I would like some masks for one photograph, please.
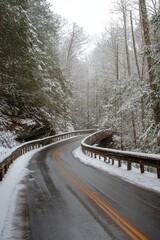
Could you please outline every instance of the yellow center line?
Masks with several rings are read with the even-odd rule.
[[[60,152],[70,144],[66,144],[66,145],[54,150],[52,155],[54,159],[55,159],[58,166],[76,185],[77,186],[96,204],[117,224],[124,232],[134,240],[147,240],[149,239],[145,236],[129,223],[112,208],[92,191],[91,189],[87,187],[74,176],[62,162],[59,157]]]

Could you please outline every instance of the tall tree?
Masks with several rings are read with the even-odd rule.
[[[34,98],[32,93],[40,89],[41,85],[41,78],[39,68],[40,62],[38,58],[38,46],[33,44],[32,40],[33,40],[35,33],[34,29],[31,25],[26,13],[27,5],[27,0],[19,1],[11,1],[7,0],[0,3],[1,5],[1,40],[1,63],[0,76],[1,90],[3,101],[7,102],[9,106],[15,106],[15,110],[16,109],[21,112],[24,103],[25,93],[27,93]]]
[[[61,58],[62,65],[64,66],[63,68],[65,72],[67,77],[70,78],[72,73],[71,72],[73,68],[74,62],[75,61],[76,63],[76,59],[80,57],[82,52],[85,50],[85,46],[88,40],[88,36],[87,35],[84,31],[82,27],[80,27],[75,23],[71,23],[73,24],[65,24],[63,28],[64,28],[65,33],[62,40],[61,53],[62,57]]]
[[[150,51],[149,49],[151,46],[151,41],[150,37],[149,24],[147,14],[146,4],[145,0],[139,0],[139,4],[142,18],[142,23],[144,38],[145,45],[147,49],[146,50],[148,51],[147,56],[147,61],[148,71],[149,81],[152,92],[152,101],[154,116],[154,120],[156,125],[158,125],[160,122],[160,108],[159,97],[157,100],[157,85],[155,81],[156,75],[155,77],[155,72],[153,59],[150,53],[148,52]]]
[[[150,35],[149,24],[147,13],[146,2],[145,0],[139,0],[140,11],[141,13],[142,19],[142,23],[144,39],[145,46],[147,59],[148,74],[149,78],[149,82],[151,90],[151,106],[153,110],[153,116],[155,125],[157,129],[160,127],[160,98],[159,94],[160,86],[159,81],[156,79],[159,79],[159,73],[156,77],[156,64],[157,60],[155,61],[154,57],[153,59],[152,48],[152,44]],[[156,130],[157,138],[157,142],[158,146],[160,146],[160,142],[158,134]]]

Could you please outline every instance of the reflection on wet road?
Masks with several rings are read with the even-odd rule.
[[[56,144],[38,152],[32,160],[29,166],[30,172],[27,183],[27,202],[30,222],[29,237],[30,240],[57,240],[61,239],[68,240],[73,240],[85,239],[89,240],[110,239],[151,239],[158,240],[160,235],[160,227],[159,229],[160,218],[158,211],[160,210],[159,195],[136,187],[117,178],[91,167],[84,165],[74,158],[71,153],[73,149],[79,145],[82,137],[78,137],[73,139]]]

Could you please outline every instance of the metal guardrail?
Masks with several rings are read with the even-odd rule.
[[[157,178],[160,178],[160,155],[156,154],[150,154],[134,152],[117,150],[107,148],[103,148],[94,146],[92,146],[92,144],[104,138],[111,137],[113,133],[109,130],[104,130],[92,134],[84,139],[81,144],[82,150],[85,154],[91,157],[96,158],[96,157],[103,158],[105,162],[111,163],[113,166],[116,159],[118,162],[118,167],[121,167],[122,161],[125,161],[127,166],[127,170],[131,170],[132,168],[132,163],[137,163],[140,167],[140,172],[144,174],[145,168],[144,166],[155,167],[157,170]]]
[[[0,180],[1,182],[3,178],[7,171],[9,167],[13,162],[15,160],[20,156],[34,149],[38,149],[39,148],[50,144],[61,140],[69,138],[75,136],[83,134],[90,134],[98,130],[94,129],[85,129],[87,130],[83,130],[68,132],[61,134],[59,134],[48,137],[38,140],[32,141],[22,144],[7,157],[1,162],[0,163]]]

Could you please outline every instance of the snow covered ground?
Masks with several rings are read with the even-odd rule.
[[[14,231],[13,226],[13,219],[15,207],[18,193],[23,187],[22,181],[29,172],[27,168],[29,161],[34,154],[41,149],[36,149],[38,150],[33,150],[25,154],[17,159],[10,167],[2,182],[0,182],[0,240],[6,240],[10,239],[13,240],[12,233]],[[90,165],[107,172],[110,174],[120,177],[127,181],[145,188],[151,189],[160,193],[160,179],[157,179],[156,174],[147,172],[141,175],[139,169],[134,168],[130,171],[126,171],[126,165],[123,163],[121,168],[118,168],[116,164],[112,166],[99,159],[94,159],[87,156],[81,151],[81,146],[73,151],[73,155],[86,165]]]
[[[126,181],[130,182],[130,183],[138,185],[144,188],[156,191],[160,193],[160,179],[157,179],[157,175],[154,173],[146,172],[143,174],[140,173],[140,169],[134,168],[133,166],[131,171],[127,171],[127,166],[124,164],[123,163],[121,168],[118,168],[118,162],[115,161],[115,165],[113,165],[113,166],[104,162],[104,160],[95,158],[90,158],[92,157],[87,156],[82,152],[81,147],[79,147],[73,151],[73,155],[77,158],[82,162],[87,165],[89,165],[97,168],[107,172],[108,173],[112,175],[114,175],[124,179]]]
[[[15,207],[18,191],[23,187],[21,182],[23,179],[28,173],[27,166],[29,162],[29,161],[33,155],[38,150],[34,150],[30,152],[25,154],[18,158],[17,159],[9,168],[9,169],[2,182],[0,182],[0,240],[4,240],[13,239],[11,235],[12,231],[13,231],[12,227],[12,223]]]
[[[18,146],[10,149],[11,148],[5,148],[1,146],[0,149],[0,163],[6,158],[11,155],[12,152],[18,148]]]

